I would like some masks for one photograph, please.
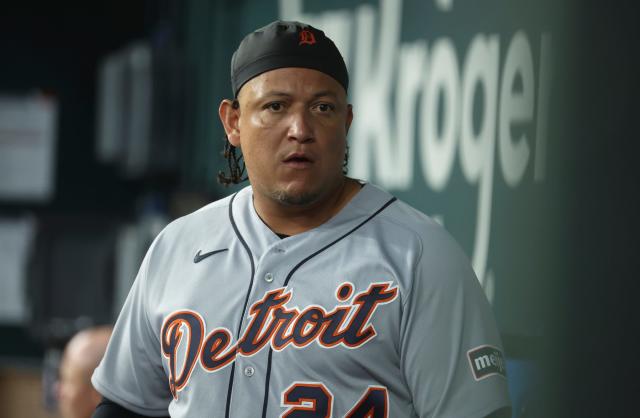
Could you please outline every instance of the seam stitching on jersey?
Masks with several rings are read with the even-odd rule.
[[[399,349],[401,354],[403,347],[404,336],[406,331],[406,329],[402,327],[402,323],[405,315],[407,311],[407,306],[410,300],[413,293],[414,286],[417,279],[418,267],[422,259],[424,252],[424,246],[422,240],[418,235],[418,241],[420,245],[420,252],[418,257],[416,257],[416,261],[414,265],[414,273],[413,279],[410,284],[410,288],[407,291],[405,302],[401,304],[400,330],[399,341]],[[399,354],[400,364],[400,368],[401,372],[400,374],[405,385],[410,393],[410,386],[402,370],[404,370],[404,365],[405,361],[403,356]]]
[[[381,220],[391,223],[397,227],[402,229],[415,237],[419,244],[419,254],[416,258],[416,261],[414,265],[414,272],[417,271],[417,267],[422,259],[424,251],[424,244],[421,235],[405,223],[398,219],[392,215],[380,217]],[[408,303],[408,299],[404,298],[403,292],[400,292],[401,300],[401,308],[404,309]],[[415,281],[411,281],[410,285],[411,287],[406,288],[406,295],[412,294],[413,289],[413,285]],[[403,287],[399,287],[399,291],[403,291]]]
[[[424,245],[422,241],[421,237],[418,236],[418,241],[420,245],[420,252],[418,257],[416,257],[416,261],[413,267],[414,275],[413,279],[410,284],[410,286],[407,290],[407,296],[402,306],[403,312],[411,299],[410,295],[412,295],[415,283],[417,278],[418,268],[424,254]]]
[[[142,293],[141,298],[143,304],[142,311],[149,330],[150,330],[158,345],[160,345],[161,341],[155,333],[151,322],[148,315],[148,297],[150,293],[148,290],[148,286],[149,268],[151,264],[151,258],[153,258],[158,243],[163,237],[168,226],[166,226],[156,237],[153,241],[148,251],[148,254],[144,257],[140,271],[142,274],[145,291]]]
[[[161,341],[156,333],[148,314],[148,305],[149,307],[148,298],[150,293],[148,289],[149,274],[148,274],[151,263],[151,259],[159,242],[163,237],[168,226],[166,226],[157,236],[152,243],[148,251],[148,254],[144,257],[141,268],[141,271],[143,279],[143,283],[145,286],[144,291],[141,296],[142,304],[142,310],[144,318],[147,324],[147,330],[155,340],[157,346],[161,346]],[[150,361],[154,357],[145,352],[145,354],[149,357]]]
[[[393,224],[397,227],[404,229],[408,233],[415,237],[419,244],[419,253],[413,266],[414,271],[414,275],[420,262],[423,256],[424,248],[422,237],[414,230],[409,227],[405,224],[392,217],[384,217],[383,220]],[[412,280],[409,287],[405,289],[404,288],[406,295],[403,295],[403,292],[400,292],[401,300],[401,308],[404,310],[408,302],[408,298],[403,297],[409,295],[412,293],[415,280]],[[401,286],[398,291],[402,291],[403,289]],[[399,286],[401,283],[398,283]]]

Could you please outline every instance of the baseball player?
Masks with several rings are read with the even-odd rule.
[[[509,416],[509,398],[500,339],[490,307],[464,253],[439,224],[374,185],[347,177],[343,171],[347,157],[346,136],[354,114],[347,100],[348,74],[340,52],[322,31],[302,23],[277,21],[246,36],[230,62],[234,99],[222,101],[219,112],[228,140],[225,150],[230,170],[219,177],[226,184],[243,181],[245,164],[250,186],[169,224],[150,247],[116,325],[106,356],[93,376],[93,384],[105,398],[94,417],[140,416],[264,418],[269,417],[323,418],[488,417]]]

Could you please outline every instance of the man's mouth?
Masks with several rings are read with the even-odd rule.
[[[307,168],[314,162],[308,155],[304,153],[300,153],[296,152],[288,155],[282,162],[287,166],[293,168]]]

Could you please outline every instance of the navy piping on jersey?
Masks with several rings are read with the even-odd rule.
[[[375,212],[362,222],[346,233],[327,245],[301,261],[290,271],[285,280],[284,284],[285,288],[293,275],[301,266],[314,257],[343,239],[357,230],[376,216],[398,199],[393,197]],[[272,358],[273,348],[269,345],[269,351],[265,385],[265,391],[263,405],[262,418],[266,418],[266,414],[268,403],[268,399]]]
[[[240,233],[235,222],[232,211],[233,203],[238,193],[235,193],[232,197],[229,206],[229,219],[236,235],[248,254],[251,266],[251,276],[249,288],[246,296],[238,329],[237,334],[239,336],[241,331],[243,319],[245,314],[254,279],[255,267],[253,257],[250,248]],[[236,362],[235,361],[231,364],[227,398],[226,403],[225,418],[229,418],[230,404],[232,392],[235,367]]]

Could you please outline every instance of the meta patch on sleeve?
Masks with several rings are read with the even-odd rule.
[[[473,373],[475,380],[480,380],[493,375],[500,375],[506,378],[506,364],[502,352],[496,347],[488,345],[483,345],[470,350],[467,353],[471,369]]]

